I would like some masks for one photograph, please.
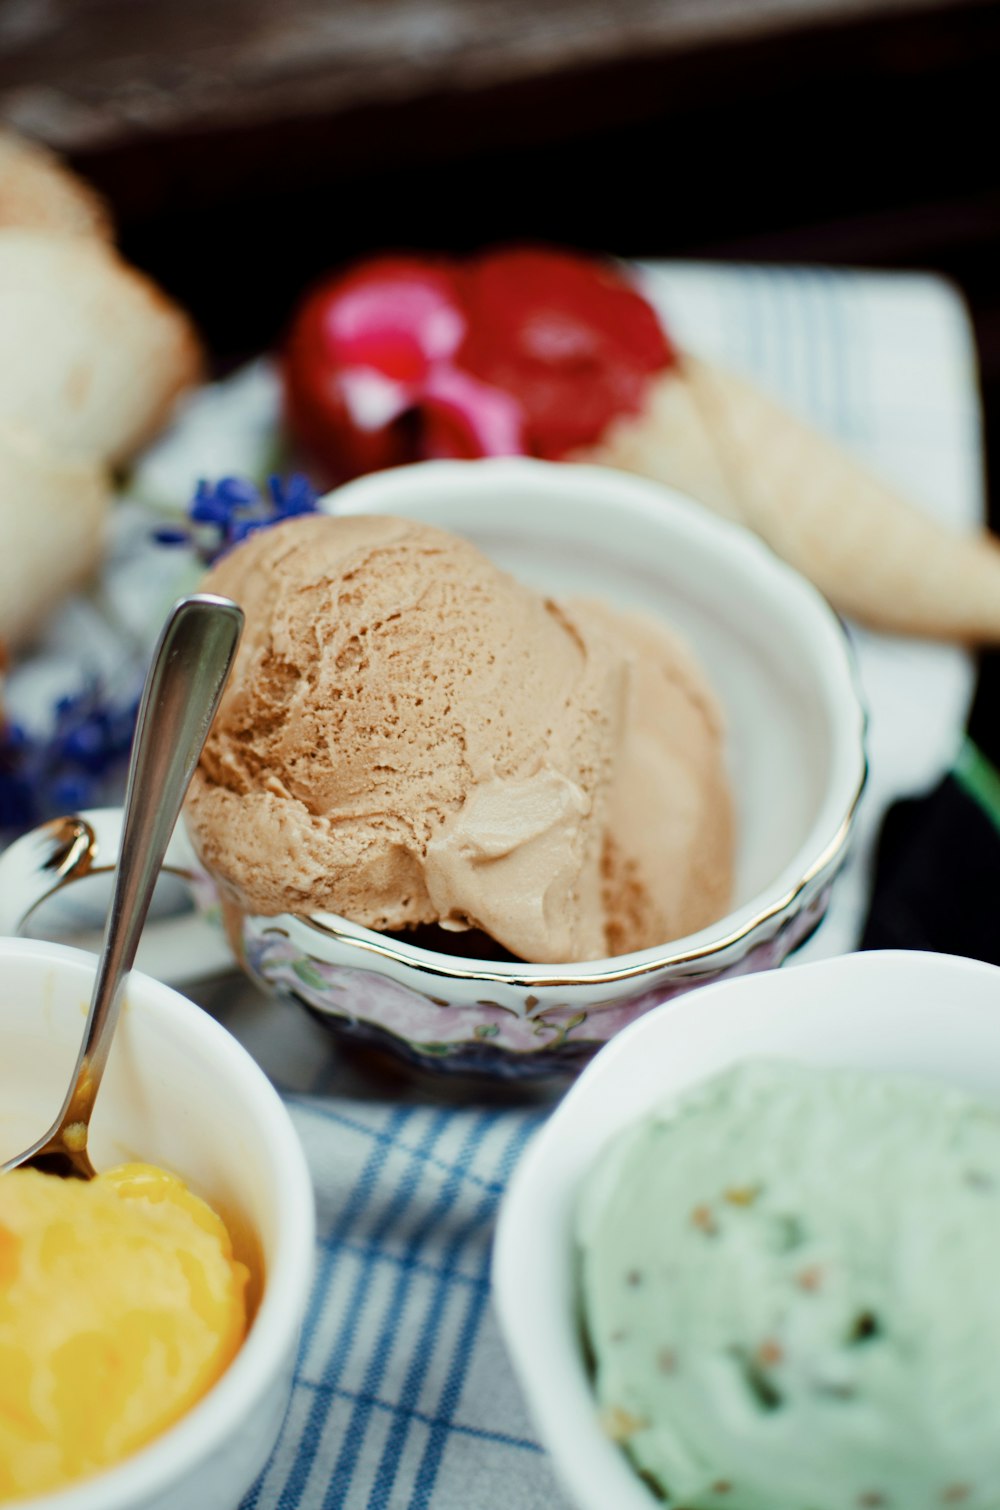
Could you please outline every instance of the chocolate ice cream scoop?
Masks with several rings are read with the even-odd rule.
[[[245,907],[262,913],[333,911],[380,931],[431,922],[483,928],[516,954],[556,960],[601,956],[606,945],[601,896],[601,859],[609,778],[622,727],[624,687],[623,665],[601,637],[586,635],[568,615],[503,574],[467,542],[425,525],[383,517],[339,519],[316,515],[261,533],[221,562],[207,580],[229,586],[247,613],[248,629],[234,677],[193,785],[187,816],[202,859]]]
[[[725,909],[729,889],[728,794],[709,802],[713,830],[705,854],[723,858],[700,912],[661,906],[649,895],[664,873],[636,852],[635,835],[642,832],[647,850],[680,835],[685,855],[675,874],[690,876],[689,850],[703,846],[700,769],[715,783],[720,767],[718,726],[692,710],[639,720],[636,708],[658,689],[668,643],[623,626],[611,611],[554,602],[517,583],[465,540],[424,524],[385,516],[316,515],[260,532],[221,561],[207,578],[207,589],[234,597],[246,611],[247,629],[232,681],[190,792],[187,821],[197,850],[229,900],[255,914],[332,912],[375,930],[392,931],[430,923],[450,929],[480,929],[521,959],[539,962],[581,961],[663,942],[671,913],[697,928]],[[631,736],[641,721],[647,748],[665,740],[671,751],[661,783]],[[693,755],[675,759],[673,728],[683,744],[692,715],[702,730]],[[620,824],[621,781],[644,809]],[[637,697],[638,664],[659,665]],[[675,692],[674,711],[691,699]]]

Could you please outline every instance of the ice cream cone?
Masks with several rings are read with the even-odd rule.
[[[669,369],[650,384],[642,415],[622,414],[613,420],[599,443],[574,452],[567,460],[607,465],[645,476],[697,499],[725,517],[745,523],[745,514],[716,436],[707,423],[693,384],[678,370]]]
[[[521,454],[619,467],[674,487],[728,518],[745,524],[820,588],[839,611],[884,631],[976,643],[1000,643],[1000,543],[989,536],[950,531],[912,505],[840,447],[749,383],[677,348],[658,313],[618,267],[551,247],[514,247],[487,251],[457,270],[442,262],[376,260],[333,279],[305,301],[285,363],[289,414],[306,446],[317,446],[335,477],[428,456]],[[483,423],[488,397],[509,406],[502,434]],[[410,352],[412,371],[404,385],[385,353]],[[381,419],[357,398],[373,391],[388,396]]]
[[[938,524],[873,474],[845,450],[745,380],[699,358],[682,353],[676,366],[654,381],[643,415],[615,419],[599,445],[574,454],[574,459],[622,467],[681,490],[716,511],[753,529],[780,555],[819,587],[838,611],[880,630],[975,643],[1000,643],[1000,543],[988,534],[961,534]]]

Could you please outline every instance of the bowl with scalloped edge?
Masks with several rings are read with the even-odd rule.
[[[817,591],[747,531],[654,484],[608,469],[518,459],[425,463],[366,476],[326,496],[321,506],[336,514],[386,513],[422,520],[467,537],[497,564],[528,584],[551,593],[588,595],[659,616],[690,642],[725,710],[727,770],[735,799],[737,838],[733,895],[727,914],[697,933],[635,953],[562,966],[464,957],[372,931],[332,914],[268,917],[228,913],[229,932],[243,966],[259,984],[276,996],[302,1005],[339,1034],[425,1068],[520,1080],[576,1069],[619,1029],[659,1001],[716,978],[777,965],[818,925],[848,849],[865,773],[865,722],[848,644],[840,622]],[[36,841],[34,851],[15,847],[0,859],[0,925],[11,926],[58,870],[61,885],[74,871]],[[79,866],[92,872],[113,862],[118,837],[115,815],[83,814]],[[168,863],[190,877],[207,913],[218,901],[179,835]]]

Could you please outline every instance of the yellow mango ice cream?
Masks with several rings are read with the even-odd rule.
[[[246,1334],[246,1267],[233,1257],[230,1237],[221,1219],[176,1177],[160,1169],[139,1163],[124,1165],[87,1182],[65,1180],[24,1168],[0,1176],[0,1503],[61,1488],[121,1460],[171,1425],[199,1400],[224,1371]]]

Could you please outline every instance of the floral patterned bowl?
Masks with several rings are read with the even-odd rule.
[[[264,989],[305,1007],[339,1033],[436,1070],[522,1079],[579,1068],[613,1033],[657,1003],[709,980],[776,966],[811,933],[824,914],[832,884],[846,854],[865,773],[864,722],[847,641],[838,620],[817,592],[751,535],[663,488],[610,470],[518,460],[425,463],[365,477],[326,497],[322,506],[337,514],[377,512],[416,517],[463,534],[522,580],[556,593],[586,593],[659,614],[689,638],[726,709],[728,767],[736,801],[738,836],[734,899],[728,915],[696,934],[642,952],[573,965],[531,965],[449,955],[371,931],[333,915],[263,917],[226,913],[226,930],[243,966]],[[0,856],[0,930],[13,932],[39,899],[75,876],[114,865],[118,817],[99,811],[38,829]],[[203,913],[219,915],[218,901],[179,834],[167,863],[189,877]],[[201,955],[175,940],[161,968],[173,980],[196,974]]]

